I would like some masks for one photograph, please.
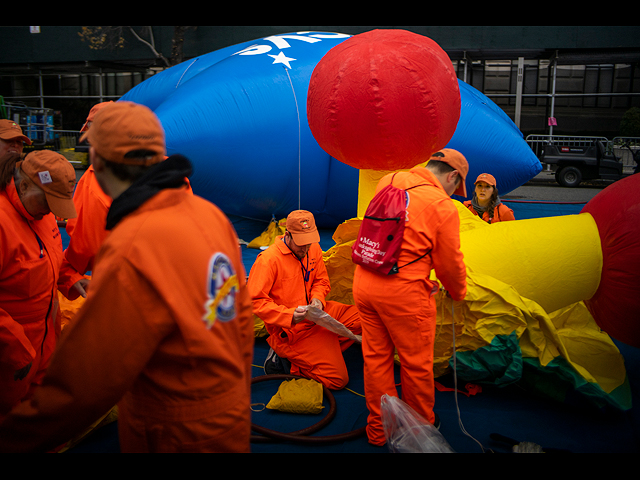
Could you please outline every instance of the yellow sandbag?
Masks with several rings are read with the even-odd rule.
[[[258,317],[254,314],[253,316],[254,320],[254,337],[258,338],[266,336],[268,333],[266,329],[266,327],[263,321]]]
[[[318,414],[324,408],[322,404],[323,398],[323,388],[321,384],[311,379],[291,379],[283,382],[280,386],[277,392],[266,406],[266,408],[292,413],[309,414]]]
[[[267,228],[263,231],[261,235],[255,238],[247,244],[247,248],[252,248],[259,249],[264,246],[265,248],[274,243],[276,237],[280,235],[284,235],[286,228],[286,218],[276,221],[275,216],[270,222]]]

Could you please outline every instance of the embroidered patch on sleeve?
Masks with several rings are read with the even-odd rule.
[[[219,252],[213,255],[210,260],[208,270],[208,282],[207,291],[208,299],[205,304],[205,313],[203,320],[206,324],[208,329],[212,328],[216,321],[227,322],[233,320],[236,316],[236,298],[239,287],[238,279],[235,271],[227,256]]]

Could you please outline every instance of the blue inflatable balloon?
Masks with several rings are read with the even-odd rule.
[[[155,111],[165,129],[168,154],[181,153],[190,159],[195,168],[191,181],[195,193],[215,203],[227,214],[268,221],[272,215],[282,219],[291,211],[299,208],[312,211],[320,228],[330,228],[357,215],[358,171],[330,156],[319,147],[308,126],[306,109],[308,84],[314,67],[326,52],[350,36],[345,34],[328,32],[298,32],[266,37],[232,46],[194,58],[159,73],[132,89],[120,99],[143,104]],[[542,169],[539,162],[513,123],[499,107],[468,85],[460,82],[462,104],[460,120],[448,147],[461,151],[470,163],[467,191],[473,192],[473,182],[479,173],[486,172],[496,176],[500,193],[504,194],[526,182]]]
[[[466,189],[470,199],[473,194],[475,181],[480,173],[491,173],[496,179],[498,192],[503,195],[522,185],[538,174],[543,169],[540,162],[524,139],[523,135],[507,114],[490,99],[474,88],[459,80],[461,99],[461,116],[453,136],[447,146],[463,153],[469,162],[469,171],[466,181]]]
[[[280,219],[299,207],[313,212],[319,226],[336,225],[356,212],[358,172],[330,157],[315,142],[306,122],[306,92],[313,67],[326,52],[349,36],[337,33],[307,32],[273,36],[223,49],[186,62],[156,75],[127,93],[122,99],[147,105],[155,111],[165,128],[168,153],[180,153],[188,157],[195,167],[191,182],[195,193],[215,203],[228,214],[268,220],[273,215]]]

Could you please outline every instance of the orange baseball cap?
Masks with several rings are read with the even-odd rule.
[[[465,183],[469,168],[466,158],[459,152],[453,149],[446,148],[432,154],[430,160],[438,161],[446,163],[459,173],[462,179],[461,183],[453,193],[455,195],[466,197],[466,187]]]
[[[490,185],[495,187],[497,184],[495,179],[491,174],[483,173],[477,177],[475,183],[482,181]]]
[[[73,201],[73,196],[76,179],[76,174],[74,168],[66,158],[60,154],[51,150],[37,150],[28,154],[23,161],[19,162],[19,168],[45,193],[50,210],[55,215],[62,218],[77,218],[77,213]]]
[[[102,102],[97,104],[92,107],[86,119],[85,123],[81,129],[80,131],[83,132],[88,130],[90,121],[91,122],[93,122],[95,116],[99,110],[100,110],[107,105],[108,105],[114,102],[110,101],[106,102]]]
[[[89,143],[102,158],[111,162],[132,165],[151,165],[161,162],[166,158],[165,135],[161,124],[154,112],[145,106],[131,102],[123,101],[117,101],[102,107],[95,115],[91,128],[82,135],[80,141],[87,139]],[[138,150],[147,150],[153,153],[141,161],[137,158],[127,158],[126,154]]]
[[[0,139],[7,140],[11,140],[18,137],[19,138],[28,145],[32,145],[32,141],[28,137],[24,135],[20,126],[11,120],[5,119],[0,119]]]
[[[297,210],[290,213],[287,218],[286,224],[286,228],[292,236],[295,243],[300,246],[306,245],[320,242],[320,237],[315,222],[314,216],[310,212],[303,210]]]

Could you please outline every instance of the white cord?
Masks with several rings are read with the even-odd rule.
[[[301,138],[300,117],[299,113],[299,109],[297,99],[295,92],[287,67],[283,65],[283,67],[289,79],[293,94],[296,106],[298,125],[298,167],[299,171],[298,186],[298,209],[302,208],[301,207]]]
[[[191,67],[198,59],[199,58],[197,58],[193,60],[184,71],[180,77],[175,87],[177,89],[184,76]]]
[[[455,325],[454,306],[454,302],[452,298],[452,322],[453,344],[453,364],[454,386],[454,395],[458,417],[458,420],[461,431],[467,436],[476,442],[480,447],[484,453],[486,453],[484,448],[482,444],[476,439],[467,432],[462,422],[458,400],[457,373],[456,347],[455,342]]]

